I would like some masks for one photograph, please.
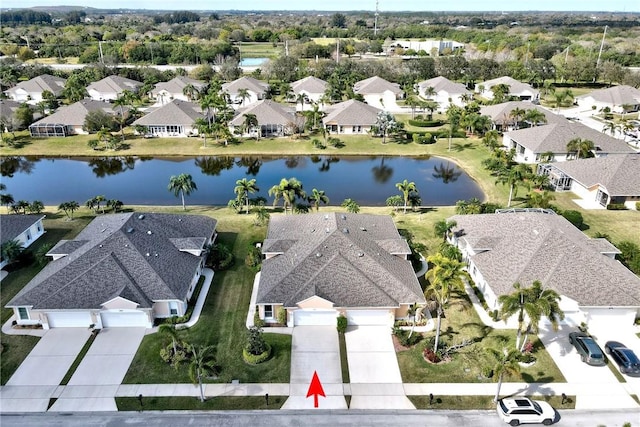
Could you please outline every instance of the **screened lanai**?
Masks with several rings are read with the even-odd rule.
[[[62,124],[48,123],[35,123],[31,125],[30,124],[29,129],[31,137],[65,137],[70,134],[67,125]]]
[[[566,174],[550,163],[551,164],[541,164],[538,166],[537,175],[549,176],[549,185],[556,191],[567,191],[571,190],[572,178]]]

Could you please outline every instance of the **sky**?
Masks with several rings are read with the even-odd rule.
[[[375,0],[322,0],[318,1],[308,0],[244,0],[233,2],[226,0],[52,0],[0,0],[0,8],[20,8],[38,6],[70,5],[112,9],[119,8],[180,10],[315,10],[331,11],[375,10]],[[537,0],[533,2],[496,0],[458,0],[450,2],[444,2],[432,0],[379,0],[379,11],[506,11],[529,10],[552,11],[613,11],[640,12],[640,0]]]

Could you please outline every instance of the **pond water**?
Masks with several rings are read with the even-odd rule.
[[[242,58],[239,64],[240,67],[257,67],[262,65],[270,59],[268,58]]]
[[[415,182],[425,206],[454,205],[458,200],[476,197],[482,199],[483,195],[478,185],[462,170],[453,163],[441,158],[300,156],[283,158],[257,157],[201,157],[155,158],[123,157],[63,158],[3,157],[0,162],[3,183],[15,200],[39,200],[48,205],[54,205],[73,200],[83,205],[85,201],[97,195],[103,195],[108,199],[119,199],[126,205],[178,205],[180,200],[166,189],[171,175],[190,173],[199,189],[186,198],[187,204],[223,205],[235,197],[233,190],[237,179],[255,178],[260,191],[252,196],[263,196],[270,205],[273,201],[267,191],[283,178],[297,177],[309,194],[313,188],[324,191],[330,200],[330,205],[339,205],[345,198],[352,198],[362,206],[384,206],[388,197],[400,194],[395,185],[405,179]]]

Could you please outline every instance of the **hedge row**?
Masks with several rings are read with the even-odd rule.
[[[420,127],[435,127],[440,126],[444,124],[444,122],[439,120],[431,120],[433,121],[424,120],[410,119],[412,120],[408,120],[408,122],[411,126]]]
[[[253,364],[257,364],[261,363],[265,361],[270,357],[271,353],[271,347],[269,343],[265,343],[267,350],[259,355],[254,355],[250,353],[245,349],[243,349],[243,358],[246,363]]]

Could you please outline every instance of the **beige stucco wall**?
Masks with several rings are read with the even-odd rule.
[[[153,313],[154,317],[161,318],[171,317],[169,305],[169,301],[155,301],[153,305]],[[187,305],[184,301],[173,300],[170,302],[175,302],[177,305],[177,312],[178,310],[177,316],[182,316],[186,313]]]
[[[320,308],[329,309],[334,308],[334,304],[331,302],[318,297],[311,297],[306,300],[302,301],[297,304],[298,307],[303,309],[306,308]]]

